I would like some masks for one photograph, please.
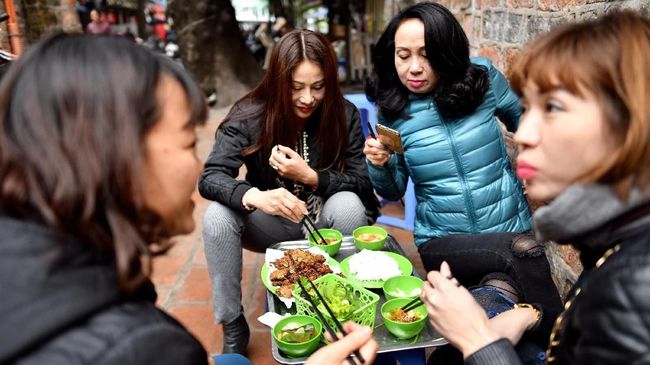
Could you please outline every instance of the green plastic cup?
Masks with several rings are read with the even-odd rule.
[[[397,298],[386,301],[381,308],[381,315],[387,330],[394,336],[400,339],[409,339],[419,334],[423,329],[426,323],[428,316],[428,314],[424,305],[420,306],[412,310],[421,314],[421,318],[413,322],[406,323],[402,322],[398,322],[388,319],[388,313],[407,304],[412,298]]]
[[[340,248],[342,241],[343,236],[341,232],[337,230],[333,229],[326,228],[322,228],[317,231],[327,240],[337,240],[332,242],[325,245],[317,244],[314,238],[316,238],[316,240],[320,240],[320,238],[316,232],[313,233],[314,237],[311,235],[306,235],[310,246],[314,246],[319,248],[326,252],[329,256],[334,257],[338,252]]]
[[[272,333],[279,350],[289,357],[304,357],[309,355],[316,350],[319,345],[322,335],[322,324],[316,319],[312,317],[303,315],[293,315],[281,319],[273,328]],[[317,335],[306,341],[298,343],[286,342],[278,338],[283,329],[288,326],[295,327],[301,326],[307,324],[313,324]]]

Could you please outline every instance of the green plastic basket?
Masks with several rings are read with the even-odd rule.
[[[363,325],[374,327],[376,316],[376,310],[379,299],[378,295],[335,274],[329,274],[312,281],[317,287],[319,283],[326,282],[337,281],[343,284],[346,288],[351,289],[355,298],[362,303],[359,307],[346,318],[337,318],[341,323],[350,320]],[[319,318],[313,307],[308,300],[302,297],[302,289],[296,284],[293,289],[293,296],[296,302],[296,308],[297,314],[307,315],[315,318]],[[321,311],[326,320],[331,327],[336,329],[335,323],[326,311]]]

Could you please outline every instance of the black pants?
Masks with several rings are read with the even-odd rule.
[[[471,287],[481,285],[489,278],[504,279],[517,290],[521,302],[535,304],[541,307],[543,315],[539,327],[524,336],[544,348],[547,346],[551,330],[556,317],[562,310],[563,304],[551,276],[550,267],[542,245],[538,244],[530,234],[507,233],[489,233],[476,235],[455,235],[434,239],[420,246],[419,252],[426,271],[438,270],[442,261],[447,261],[453,274],[464,287]]]

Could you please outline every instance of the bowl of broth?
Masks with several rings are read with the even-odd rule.
[[[307,356],[314,352],[319,345],[322,333],[322,324],[316,319],[312,317],[304,315],[292,315],[282,319],[273,327],[272,334],[279,350],[284,354],[290,357],[302,357]]]
[[[359,227],[353,231],[353,237],[355,245],[360,251],[364,249],[376,251],[381,250],[383,247],[388,234],[384,229],[378,226],[363,226]]]

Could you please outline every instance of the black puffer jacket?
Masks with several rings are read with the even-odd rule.
[[[155,307],[156,294],[150,282],[133,296],[125,297],[118,291],[115,271],[109,260],[91,254],[86,246],[75,240],[62,238],[43,226],[0,216],[0,364],[46,364],[51,365],[98,364],[207,364],[207,355],[198,341],[175,320]]]
[[[241,200],[246,191],[253,187],[263,190],[268,190],[278,188],[273,179],[267,157],[258,151],[245,157],[241,153],[256,142],[259,137],[261,120],[257,118],[246,120],[239,118],[227,118],[217,130],[213,148],[207,160],[199,182],[199,191],[204,198],[219,202],[239,211],[244,211],[241,205]],[[317,171],[319,182],[314,194],[327,198],[337,192],[350,191],[358,195],[366,208],[368,217],[376,219],[378,212],[378,203],[369,178],[363,150],[364,141],[362,136],[359,112],[352,103],[345,101],[345,111],[349,136],[344,171],[324,170],[318,168],[319,151],[315,143],[315,125],[307,124],[308,141],[310,159],[309,165]],[[234,106],[229,115],[248,114],[249,108],[259,108],[259,105],[254,105],[247,101],[242,101]],[[235,179],[242,164],[246,164],[247,172],[245,181]]]
[[[645,203],[616,216],[605,223],[575,239],[572,244],[581,250],[581,262],[585,268],[574,288],[571,297],[575,294],[576,288],[581,288],[570,307],[563,315],[562,326],[557,334],[559,343],[552,351],[554,360],[548,362],[564,365],[615,365],[650,364],[650,203]],[[466,359],[466,364],[477,365],[511,365],[520,363],[509,341],[502,339],[483,348]],[[608,249],[618,245],[621,250],[609,256],[599,268],[596,263]],[[599,208],[606,206],[592,200],[592,210],[589,215],[581,208],[585,220],[598,214]],[[571,225],[571,221],[564,219],[565,225]]]

